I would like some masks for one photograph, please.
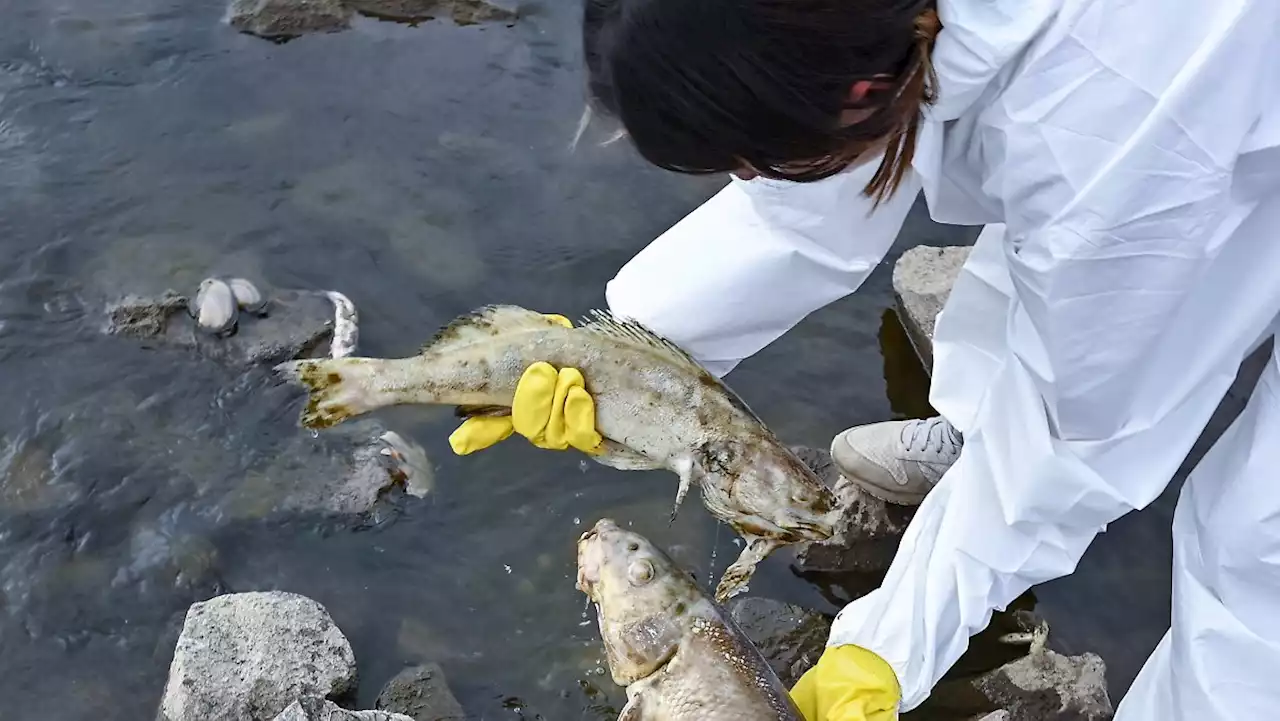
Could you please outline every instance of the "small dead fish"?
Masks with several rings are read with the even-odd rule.
[[[386,446],[379,452],[392,463],[394,475],[403,479],[406,493],[419,498],[425,497],[435,488],[434,468],[423,449],[394,431],[387,431],[378,438]]]
[[[595,400],[597,429],[606,439],[601,453],[590,458],[619,470],[669,469],[680,477],[672,519],[693,484],[699,485],[704,506],[717,518],[733,527],[747,542],[740,556],[725,572],[716,594],[720,602],[741,591],[759,562],[779,547],[794,543],[824,541],[834,536],[835,498],[809,467],[797,458],[729,388],[679,348],[640,325],[599,311],[586,324],[569,329],[537,312],[513,306],[488,306],[458,319],[439,332],[418,356],[399,359],[352,358],[295,360],[275,367],[282,376],[309,389],[310,396],[300,419],[306,428],[325,428],[380,408],[401,404],[454,404],[462,416],[509,414],[517,384],[526,368],[536,361],[580,369]]]
[[[194,316],[200,329],[215,336],[221,336],[233,333],[238,323],[238,308],[232,288],[224,281],[214,278],[208,278],[201,282],[195,298]]]
[[[766,660],[727,613],[703,594],[691,576],[642,535],[620,528],[612,519],[602,519],[580,537],[577,546],[578,568],[576,585],[594,604],[613,682],[625,687],[628,700],[617,721],[803,721],[803,717]]]
[[[268,302],[266,298],[252,282],[243,278],[232,278],[226,281],[231,289],[240,309],[254,315],[265,315],[266,306]]]

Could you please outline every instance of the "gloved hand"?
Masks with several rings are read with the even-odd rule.
[[[806,721],[895,721],[901,696],[901,690],[895,673],[888,663],[871,651],[853,645],[827,646],[816,665],[808,671],[796,682],[790,694]]]
[[[510,416],[476,417],[463,422],[450,437],[450,445],[456,454],[465,455],[491,446],[509,437],[513,432],[521,434],[537,447],[553,450],[565,450],[572,447],[589,454],[597,453],[604,438],[596,431],[594,401],[585,389],[583,375],[576,368],[563,368],[558,371],[548,363],[538,362],[527,367],[517,386]],[[571,328],[572,322],[560,315],[546,315],[549,319]]]

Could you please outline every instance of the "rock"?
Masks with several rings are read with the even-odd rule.
[[[936,317],[949,297],[950,291],[970,251],[968,246],[945,247],[917,246],[906,251],[895,264],[893,272],[893,284],[900,316],[909,336],[927,371],[932,369],[932,340]]]
[[[873,589],[889,566],[915,509],[911,507],[890,504],[870,496],[840,476],[827,451],[803,447],[793,447],[793,451],[817,473],[824,483],[833,489],[842,512],[834,542],[801,546],[796,555],[796,566],[802,575],[827,574],[862,577]],[[858,582],[845,579],[850,586],[859,586]]]
[[[401,454],[403,446],[389,442],[387,435],[399,439],[375,419],[358,419],[329,430],[315,438],[303,432],[290,437],[265,461],[252,467],[237,486],[227,492],[220,506],[236,519],[261,519],[278,513],[313,512],[340,515],[363,515],[375,510],[389,489],[399,486],[411,495],[426,494],[421,485],[431,481],[421,479],[422,470],[415,465],[423,460]]]
[[[338,697],[354,689],[356,678],[355,658],[350,645],[321,604],[297,594],[281,592],[253,592],[219,596],[190,606],[174,654],[158,717],[159,721],[271,721],[301,696]]]
[[[517,13],[513,10],[481,0],[351,0],[351,6],[359,13],[378,18],[402,22],[418,22],[448,16],[458,25],[470,25],[485,22],[509,22],[517,19]]]
[[[246,367],[259,364],[272,364],[300,357],[326,355],[334,320],[334,306],[325,293],[310,291],[280,291],[271,298],[270,314],[265,317],[242,317],[235,334],[225,338],[213,338],[197,332],[195,322],[187,312],[188,299],[170,290],[157,298],[131,296],[109,306],[106,332],[139,339],[154,347],[171,347],[198,351],[202,355],[231,367]]]
[[[744,597],[731,600],[728,606],[730,615],[764,656],[786,687],[791,688],[802,674],[815,664],[825,647],[831,625],[831,619],[819,613],[771,599],[756,597]]]
[[[381,692],[375,704],[377,709],[406,715],[416,721],[464,721],[465,712],[448,687],[443,671],[437,664],[426,664],[405,669],[391,679]]]
[[[1107,692],[1104,661],[1092,652],[1071,658],[1043,648],[1035,648],[1028,656],[1010,663],[975,680],[973,685],[999,708],[1006,710],[1008,721],[1106,721],[1114,717],[1114,711]]]
[[[291,39],[305,34],[335,32],[349,28],[353,11],[339,0],[233,0],[228,8],[226,20],[230,26],[242,32],[269,39]]]
[[[415,721],[401,714],[375,710],[355,711],[344,709],[330,701],[316,696],[309,696],[296,701],[275,717],[274,721]]]

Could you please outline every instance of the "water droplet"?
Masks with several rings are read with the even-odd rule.
[[[581,520],[578,516],[573,518],[573,523],[575,526],[581,524]]]
[[[313,429],[312,431],[311,429],[311,435],[313,439],[318,439],[319,435],[318,430]]]

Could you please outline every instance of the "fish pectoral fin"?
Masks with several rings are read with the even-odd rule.
[[[623,471],[652,470],[661,468],[665,465],[614,441],[606,439],[601,445],[600,452],[589,456],[590,458],[604,466]]]
[[[775,550],[785,544],[778,540],[748,535],[743,535],[746,545],[736,561],[726,569],[718,585],[715,596],[716,602],[722,604],[746,589],[746,585],[752,577],[758,564]]]
[[[630,699],[619,715],[618,721],[642,721],[642,696],[636,696]]]
[[[674,468],[679,477],[679,486],[669,521],[669,526],[676,519],[678,512],[690,489],[695,479],[700,479],[703,474],[702,470],[692,459],[688,457],[677,459]]]

